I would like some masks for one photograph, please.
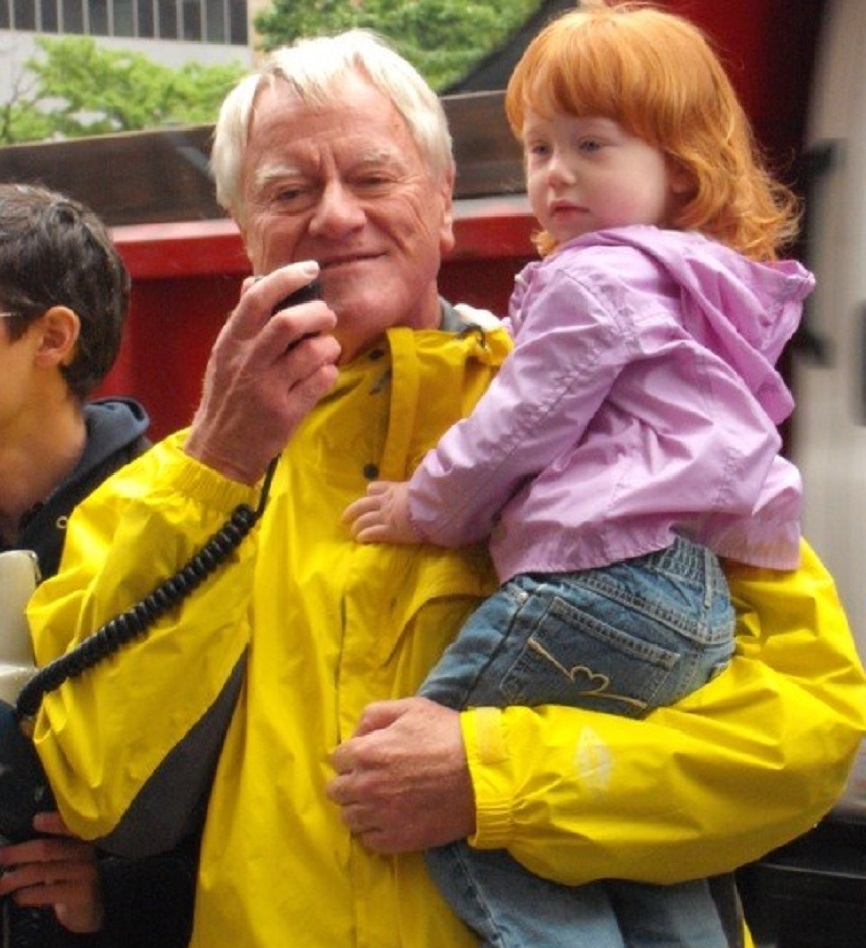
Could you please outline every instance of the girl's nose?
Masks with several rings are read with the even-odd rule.
[[[547,173],[548,181],[551,186],[570,184],[574,182],[575,178],[571,167],[565,156],[560,152],[554,151],[550,158],[547,168]]]

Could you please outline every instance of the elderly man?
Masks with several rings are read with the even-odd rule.
[[[449,710],[411,695],[467,614],[494,582],[485,551],[355,545],[339,518],[370,478],[403,479],[449,423],[469,411],[509,350],[508,340],[489,317],[447,304],[436,290],[441,255],[451,248],[453,166],[444,115],[435,96],[405,62],[366,34],[351,33],[276,51],[229,95],[218,122],[213,159],[220,198],[237,222],[258,279],[248,281],[213,350],[200,406],[190,428],[154,448],[80,508],[70,525],[65,569],[37,592],[30,611],[38,660],[46,662],[131,605],[186,562],[240,502],[253,506],[269,491],[262,518],[226,564],[124,652],[45,697],[35,736],[64,817],[74,831],[125,851],[144,849],[165,823],[181,823],[192,764],[226,724],[208,799],[192,946],[459,948],[476,940],[448,910],[425,874],[421,850],[466,836],[478,849],[507,849],[533,872],[575,885],[604,876],[664,881],[723,873],[809,828],[840,792],[865,719],[864,680],[832,582],[806,546],[801,570],[789,576],[739,568],[730,578],[741,616],[738,653],[729,670],[691,699],[640,722],[561,707]],[[273,309],[284,296],[319,274],[325,301]],[[735,908],[734,890],[723,880],[718,889],[727,908]]]

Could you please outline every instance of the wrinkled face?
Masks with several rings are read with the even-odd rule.
[[[588,233],[606,228],[637,224],[665,226],[670,219],[677,193],[688,184],[670,173],[663,151],[628,133],[618,122],[606,118],[555,112],[549,117],[528,110],[523,129],[523,140],[527,177],[527,190],[533,211],[540,223],[560,243]]]
[[[320,263],[324,297],[339,319],[335,334],[342,345],[342,362],[349,361],[370,345],[390,326],[435,327],[439,320],[437,278],[442,253],[452,247],[452,180],[434,181],[401,116],[387,98],[359,76],[351,76],[337,103],[314,109],[301,102],[284,83],[263,89],[258,95],[242,169],[243,207],[237,219],[255,274],[265,274],[289,262],[313,259]]]

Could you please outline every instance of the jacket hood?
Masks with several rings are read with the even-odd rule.
[[[799,323],[804,300],[814,288],[815,277],[797,261],[790,260],[762,263],[748,259],[724,245],[696,233],[665,230],[650,226],[631,226],[592,233],[570,242],[564,248],[593,247],[629,247],[652,259],[680,288],[681,317],[686,330],[702,344],[719,353],[741,374],[773,420],[778,423],[790,414],[793,402],[786,385],[774,366]]]
[[[19,542],[20,548],[31,549],[37,553],[43,578],[51,576],[57,571],[65,539],[66,522],[76,506],[110,475],[149,447],[145,434],[150,421],[143,408],[135,401],[119,398],[98,400],[85,404],[84,413],[87,435],[85,449],[74,470],[43,503],[37,505],[23,518]]]
[[[107,398],[95,400],[86,404],[84,410],[87,433],[86,447],[69,480],[75,480],[79,473],[89,472],[103,461],[121,449],[133,444],[144,435],[151,421],[144,408],[136,400],[125,398]]]

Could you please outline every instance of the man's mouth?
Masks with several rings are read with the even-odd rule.
[[[321,269],[325,271],[331,271],[361,263],[372,262],[383,255],[379,253],[372,252],[348,255],[327,259],[319,259]]]

